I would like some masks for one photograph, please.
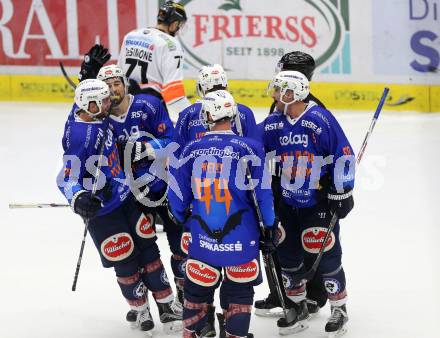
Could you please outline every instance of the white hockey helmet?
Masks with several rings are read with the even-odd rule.
[[[216,86],[222,86],[225,90],[228,84],[227,81],[227,77],[225,72],[222,66],[218,64],[213,65],[203,66],[199,72],[197,80],[197,92],[200,98],[201,97],[205,96],[208,91],[213,89]]]
[[[213,92],[208,93],[201,99],[202,107],[201,114],[202,112],[202,117],[206,125],[211,129],[212,125],[221,120],[227,118],[232,118],[236,115],[237,111],[237,107],[234,99],[228,91],[224,90],[218,90]],[[210,115],[211,119],[208,119]]]
[[[127,82],[124,74],[123,69],[116,64],[111,64],[101,68],[99,72],[98,71],[97,79],[104,81],[108,79],[117,77],[121,77],[123,82],[125,86],[127,86]]]
[[[300,101],[304,101],[310,93],[310,88],[308,79],[305,75],[297,71],[280,71],[274,78],[271,82],[268,87],[268,95],[270,95],[270,92],[278,90],[280,91],[280,102],[281,102],[287,105],[294,102]],[[283,101],[284,95],[290,91],[293,93],[293,101],[287,102]]]
[[[110,97],[110,91],[108,85],[104,82],[100,80],[96,79],[88,79],[79,83],[75,90],[75,97],[74,99],[77,106],[88,114],[89,116],[94,117],[102,113],[103,100]],[[89,111],[89,106],[91,102],[95,102],[99,109],[97,113],[93,113]]]

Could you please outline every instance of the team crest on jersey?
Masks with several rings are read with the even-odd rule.
[[[226,274],[229,280],[239,283],[246,283],[254,280],[258,278],[259,272],[259,265],[258,260],[254,259],[247,263],[241,265],[233,266],[229,266],[225,268]]]
[[[186,276],[193,282],[199,285],[207,287],[214,286],[218,281],[220,277],[220,271],[213,267],[197,260],[192,259],[188,259],[186,265]]]
[[[147,239],[154,238],[156,235],[153,225],[154,219],[153,215],[149,214],[146,215],[142,214],[141,215],[136,225],[136,232],[139,237]]]
[[[182,260],[179,264],[178,267],[179,271],[184,275],[186,270],[186,260]]]
[[[139,281],[139,282],[133,291],[133,296],[137,299],[141,299],[143,298],[145,294],[147,289],[146,288],[145,284],[141,281]]]
[[[309,228],[304,230],[301,235],[302,243],[304,250],[308,252],[313,254],[317,254],[321,247],[327,232],[327,228],[321,227],[315,227]],[[332,232],[329,237],[325,246],[324,253],[332,249],[335,243],[335,236],[333,232]]]
[[[280,222],[276,230],[275,239],[278,246],[280,244],[285,240],[286,236],[286,232],[284,228]]]
[[[289,274],[284,271],[282,271],[281,274],[282,278],[282,282],[285,289],[290,289],[294,288],[294,285],[293,280],[290,274]]]
[[[166,285],[170,285],[168,277],[166,272],[164,268],[161,273],[160,278],[163,284]]]
[[[328,294],[333,295],[335,295],[341,292],[341,285],[339,281],[335,279],[331,278],[324,278],[324,285],[326,290]]]
[[[183,253],[188,254],[189,246],[192,240],[191,239],[191,233],[189,232],[185,232],[182,234],[181,241],[181,249]]]
[[[102,242],[100,248],[103,255],[107,260],[115,262],[116,261],[121,261],[130,256],[134,249],[134,244],[131,235],[128,233],[119,233],[109,237]]]

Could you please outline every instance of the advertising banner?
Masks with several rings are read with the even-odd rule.
[[[325,97],[330,108],[368,109],[374,106],[376,97],[385,84],[391,87],[391,101],[387,102],[389,109],[432,111],[439,108],[440,62],[440,0],[374,0],[370,2],[342,0],[179,0],[186,8],[189,20],[178,37],[185,51],[184,71],[186,90],[190,99],[195,99],[193,81],[204,64],[221,63],[227,72],[234,95],[254,106],[265,106],[269,100],[265,94],[267,84],[274,74],[276,63],[284,53],[295,50],[305,51],[315,57],[316,65],[313,88],[318,88],[320,97]],[[116,62],[124,35],[134,28],[155,26],[158,8],[162,0],[0,0],[0,73],[2,78],[0,100],[41,100],[70,101],[74,93],[62,77],[59,66],[61,61],[75,82],[83,56],[94,43],[101,43],[108,47],[112,55],[111,62]]]
[[[440,84],[440,0],[374,0],[372,16],[374,35],[373,41],[374,55],[374,70],[376,75],[392,75],[423,76],[426,83],[434,82]]]
[[[277,61],[287,52],[298,50],[305,51],[313,56],[321,70],[335,74],[350,74],[350,37],[348,0],[337,0],[333,1],[323,0],[280,0],[272,3],[248,0],[183,0],[186,9],[190,15],[185,32],[181,35],[180,40],[186,53],[187,76],[194,76],[203,64],[222,63],[231,79],[266,79],[272,75]]]
[[[83,0],[0,0],[0,34],[1,38],[0,63],[3,73],[8,72],[6,66],[22,66],[28,69],[28,74],[38,74],[42,66],[50,66],[57,67],[61,60],[65,65],[78,67],[83,56],[94,43],[101,43],[107,46],[116,61],[123,38],[128,31],[146,24],[147,9],[146,1],[132,0],[95,0],[91,1]],[[14,72],[15,67],[9,67]]]

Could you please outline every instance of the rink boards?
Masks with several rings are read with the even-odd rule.
[[[375,108],[385,86],[391,87],[385,108],[388,110],[405,111],[434,112],[440,111],[440,86],[436,85],[406,84],[364,83],[318,82],[312,84],[312,92],[331,109],[356,110],[371,110]],[[73,90],[62,76],[18,75],[0,75],[0,101],[29,101],[52,102],[71,102],[73,98]],[[259,80],[229,80],[230,89],[237,101],[248,106],[259,107],[269,107],[272,101],[265,93],[269,81]],[[195,80],[185,80],[185,86],[187,95],[192,102],[197,99]],[[72,81],[78,82],[73,76]]]

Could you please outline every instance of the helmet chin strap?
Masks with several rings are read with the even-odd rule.
[[[288,115],[287,110],[288,106],[293,103],[297,102],[297,100],[294,100],[288,103],[287,103],[280,99],[280,101],[284,104],[285,104],[283,111],[284,116],[285,115]]]

